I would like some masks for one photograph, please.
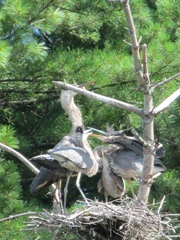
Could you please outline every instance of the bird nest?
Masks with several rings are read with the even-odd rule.
[[[85,239],[89,240],[96,239],[110,239],[114,240],[121,239],[125,240],[129,239],[133,240],[134,239],[142,240],[149,239],[173,239],[179,236],[176,232],[179,227],[179,214],[164,214],[159,212],[163,204],[157,205],[159,206],[152,205],[148,207],[144,204],[132,199],[126,198],[118,202],[110,202],[104,203],[102,202],[89,200],[89,206],[84,206],[83,209],[76,211],[68,215],[58,214],[51,214],[46,211],[30,216],[28,221],[25,226],[25,230],[32,230],[36,231],[41,229],[45,230],[52,231],[53,236],[56,235],[53,239],[59,239],[58,236],[59,236],[66,235],[74,233],[77,239]]]

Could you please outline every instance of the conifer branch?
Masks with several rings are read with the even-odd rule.
[[[143,110],[139,108],[125,102],[120,101],[109,97],[103,96],[99,94],[94,93],[89,91],[84,88],[83,89],[73,85],[65,83],[66,82],[53,81],[53,84],[59,87],[63,87],[62,88],[71,90],[80,94],[96,100],[106,103],[106,104],[116,106],[116,107],[124,109],[135,113],[140,116],[143,116]]]

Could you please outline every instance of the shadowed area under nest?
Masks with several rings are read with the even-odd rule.
[[[55,215],[47,212],[39,213],[36,215],[29,217],[29,221],[26,224],[24,230],[38,231],[43,229],[52,232],[53,239],[66,239],[66,235],[68,240],[68,234],[75,234],[73,239],[100,240],[131,240],[136,239],[140,240],[169,239],[174,239],[173,235],[176,235],[176,228],[180,228],[178,225],[178,220],[179,214],[168,214],[160,213],[163,203],[163,201],[159,204],[148,206],[135,200],[128,198],[126,198],[120,201],[103,203],[104,202],[93,201],[89,200],[90,205],[82,208],[68,215],[60,215],[62,214]],[[154,209],[152,212],[149,208]]]

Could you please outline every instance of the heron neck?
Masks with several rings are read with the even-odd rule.
[[[90,156],[93,162],[92,175],[96,174],[98,170],[99,166],[99,165],[96,159],[92,149],[90,145],[87,140],[88,139],[83,139],[82,142],[82,149],[83,147],[85,151],[88,152],[88,153]]]
[[[62,92],[61,97],[61,105],[62,107],[68,115],[69,118],[72,124],[73,128],[75,128],[79,126],[83,126],[83,122],[82,117],[80,110],[76,105],[74,101],[74,96],[68,93],[69,92],[65,93],[67,92]]]

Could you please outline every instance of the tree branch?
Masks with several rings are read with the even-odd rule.
[[[162,85],[169,82],[170,81],[180,76],[180,72],[176,74],[160,82],[153,86],[153,90],[154,89],[161,86]]]
[[[7,152],[11,154],[17,158],[23,163],[34,173],[36,174],[34,175],[38,175],[40,171],[39,170],[39,169],[34,166],[31,162],[20,153],[17,151],[6,145],[2,143],[0,143],[0,148],[4,149]],[[53,183],[51,186],[51,191],[53,191],[57,188],[56,187]]]
[[[11,215],[8,217],[1,219],[0,218],[0,222],[2,222],[12,220],[23,216],[32,215],[36,215],[39,213],[35,212],[27,212],[25,213],[18,214],[14,215]]]
[[[149,76],[148,65],[147,50],[147,46],[148,45],[144,44],[142,46],[142,56],[143,70],[144,78],[148,83],[149,81]]]
[[[132,52],[133,53],[134,65],[134,69],[137,79],[141,86],[144,86],[145,84],[144,78],[143,76],[141,64],[140,60],[139,47],[139,43],[137,39],[135,26],[134,23],[132,16],[131,10],[129,4],[129,0],[122,0],[122,4],[124,9],[125,16],[128,24],[128,28],[130,36]]]
[[[135,113],[140,116],[143,116],[143,110],[130,104],[120,101],[117,100],[109,97],[103,96],[99,94],[93,93],[83,88],[83,89],[76,86],[74,86],[70,84],[64,83],[66,82],[53,81],[53,84],[59,87],[63,87],[62,88],[71,90],[80,94],[96,100],[106,103],[106,104],[116,106],[116,107],[124,109]]]
[[[8,152],[19,159],[22,162],[34,173],[37,175],[39,173],[39,169],[38,169],[26,158],[21,154],[15,150],[8,146],[2,143],[0,143],[0,148],[4,149],[7,153]]]
[[[156,115],[160,113],[165,110],[165,109],[169,107],[169,105],[175,101],[180,95],[180,88],[177,90],[165,100],[157,107],[154,109],[153,113]]]

